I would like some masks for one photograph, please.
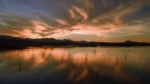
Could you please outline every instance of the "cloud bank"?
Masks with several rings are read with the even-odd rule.
[[[1,0],[0,3],[0,34],[3,35],[10,35],[25,38],[46,38],[67,39],[76,40],[99,41],[123,41],[127,40],[144,41],[150,42],[150,32],[149,28],[150,20],[150,10],[149,12],[150,7],[149,0],[68,0],[20,0]]]

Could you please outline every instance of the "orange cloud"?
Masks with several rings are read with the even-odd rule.
[[[117,7],[110,11],[106,12],[104,12],[104,14],[97,15],[91,18],[92,14],[90,10],[94,5],[93,3],[89,3],[93,1],[91,0],[83,0],[81,1],[85,3],[83,6],[71,5],[67,8],[67,11],[69,19],[63,18],[53,18],[52,21],[54,24],[50,25],[52,24],[48,23],[52,20],[48,20],[50,21],[46,23],[44,21],[40,20],[34,21],[36,20],[30,20],[31,25],[21,27],[22,29],[17,28],[19,29],[12,30],[14,35],[20,35],[20,37],[33,38],[52,38],[63,39],[67,39],[68,36],[72,36],[72,39],[75,39],[73,38],[74,36],[72,35],[91,36],[95,36],[100,39],[99,41],[106,39],[110,39],[110,38],[127,36],[126,34],[128,34],[128,36],[135,35],[139,35],[143,30],[146,27],[143,25],[136,25],[138,26],[133,25],[129,25],[124,23],[123,18],[137,11],[141,8],[142,8],[145,3],[141,0],[132,0],[130,3],[126,4],[119,4],[121,5]],[[94,39],[90,38],[89,40],[95,40],[95,37],[92,38]],[[5,24],[1,22],[0,24]],[[134,29],[132,28],[133,26],[134,28]]]
[[[87,11],[83,8],[76,6],[72,5],[70,9],[68,11],[71,17],[71,18],[76,19],[80,19],[87,20],[88,19],[88,15]]]
[[[61,25],[65,26],[69,24],[68,22],[62,19],[56,19],[56,22],[60,24]]]
[[[14,36],[18,35],[17,36],[25,38],[42,38],[40,34],[36,33],[33,33],[32,30],[28,29],[24,29],[26,28],[19,30],[12,30],[13,33],[17,35]]]
[[[50,26],[45,23],[38,21],[31,21],[32,27],[33,25],[34,30],[43,31],[47,30],[47,28],[50,28],[48,27]]]

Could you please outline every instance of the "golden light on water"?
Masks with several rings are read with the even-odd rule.
[[[73,80],[76,82],[78,82],[82,80],[88,80],[85,78],[91,78],[90,74],[94,75],[94,73],[98,75],[105,75],[112,78],[116,80],[126,80],[131,81],[132,79],[134,83],[135,83],[139,82],[138,78],[130,74],[125,71],[126,65],[130,67],[136,67],[139,69],[143,69],[150,70],[147,66],[145,60],[148,60],[147,52],[148,48],[106,48],[102,48],[98,47],[96,48],[92,47],[80,48],[79,47],[73,48],[31,48],[33,47],[25,49],[19,50],[13,50],[5,52],[1,52],[0,57],[0,61],[2,64],[1,63],[0,67],[4,66],[6,66],[1,69],[1,72],[10,71],[15,73],[13,74],[16,74],[23,71],[29,70],[34,71],[35,69],[40,70],[40,69],[50,71],[64,71],[68,70],[67,80]],[[7,73],[2,73],[5,74]]]
[[[98,61],[109,65],[113,65],[117,63],[116,62],[115,58],[111,58],[107,56],[105,52],[97,52],[97,50],[95,50],[88,52],[89,51],[81,52],[76,52],[76,49],[72,50],[74,51],[70,51],[67,49],[68,50],[61,48],[63,49],[59,48],[54,49],[48,48],[49,49],[45,48],[46,49],[40,48],[36,49],[32,48],[30,50],[30,48],[28,49],[23,50],[19,51],[15,51],[7,53],[10,54],[11,54],[12,57],[22,59],[20,60],[28,61],[33,60],[33,67],[37,67],[41,65],[42,64],[44,64],[53,60],[58,62],[65,61],[63,62],[68,61],[69,61],[74,64],[79,65],[85,64],[86,63],[90,64],[98,62]],[[9,56],[8,54],[7,56]],[[85,53],[86,52],[88,53]]]

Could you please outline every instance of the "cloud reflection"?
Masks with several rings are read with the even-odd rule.
[[[114,49],[106,48],[27,48],[29,49],[10,51],[2,53],[1,54],[6,58],[0,58],[4,65],[3,68],[0,64],[0,67],[3,69],[0,71],[9,71],[6,69],[13,70],[11,71],[17,70],[17,66],[19,70],[38,69],[46,68],[51,67],[52,70],[52,66],[56,72],[58,69],[58,71],[69,70],[68,73],[67,80],[70,81],[78,82],[86,80],[92,76],[89,76],[93,74],[98,75],[103,75],[108,77],[113,78],[116,80],[120,80],[124,79],[129,81],[130,79],[134,80],[134,82],[138,80],[138,79],[125,71],[124,70],[124,65],[127,65],[137,67],[140,69],[146,69],[147,67],[144,60],[146,60],[146,58],[143,58],[143,52],[141,48],[137,49],[138,48],[112,48]],[[7,67],[7,66],[12,66],[8,68]],[[145,54],[144,56],[147,55],[149,54]],[[117,51],[119,50],[120,52]]]

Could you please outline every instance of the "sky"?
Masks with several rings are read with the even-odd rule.
[[[24,38],[30,38],[34,39],[39,38],[46,38],[65,39],[69,39],[77,41],[92,41],[113,42],[117,42],[129,40],[135,41],[150,42],[150,0],[0,0],[0,35],[7,35]]]

